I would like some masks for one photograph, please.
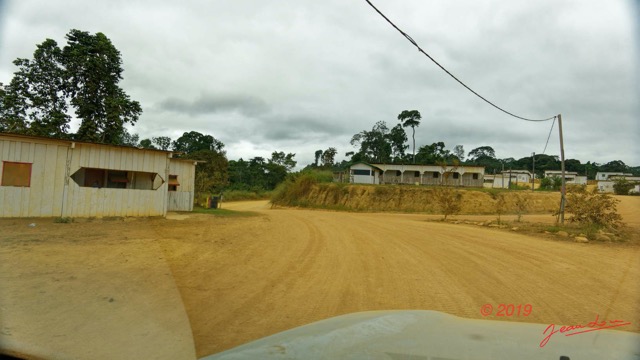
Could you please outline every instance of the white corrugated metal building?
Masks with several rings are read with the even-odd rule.
[[[191,211],[193,206],[195,167],[194,160],[172,159],[172,153],[168,151],[136,148],[12,134],[0,133],[0,217],[96,217],[119,216],[165,216],[167,211],[178,210]]]
[[[483,187],[484,166],[458,166],[448,165],[444,167],[437,165],[417,165],[395,164],[370,164],[363,162],[358,162],[350,165],[350,183],[371,184],[407,184],[438,185],[479,187]]]

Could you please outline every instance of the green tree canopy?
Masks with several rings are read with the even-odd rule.
[[[482,146],[472,150],[468,153],[468,157],[470,161],[476,161],[483,158],[490,158],[495,159],[495,153],[494,149],[490,146]]]
[[[72,30],[66,35],[67,45],[60,49],[54,40],[48,39],[36,47],[33,59],[15,59],[14,64],[19,68],[8,86],[1,86],[0,97],[0,130],[52,137],[68,137],[70,116],[68,112],[68,103],[73,106],[76,116],[81,122],[78,132],[73,137],[80,140],[113,144],[120,144],[126,137],[124,126],[128,124],[134,125],[142,111],[140,104],[130,98],[118,84],[122,77],[122,62],[120,53],[106,36],[101,33],[92,34],[78,30]]]
[[[323,167],[331,167],[334,165],[335,161],[335,157],[337,153],[337,152],[336,148],[332,147],[330,147],[322,153],[322,163]]]
[[[413,151],[413,164],[416,160],[415,151],[415,128],[419,126],[421,118],[421,113],[417,110],[404,110],[398,115],[398,119],[401,123],[403,127],[412,127]]]
[[[75,138],[81,140],[105,143],[117,143],[126,124],[135,124],[142,112],[140,104],[136,101],[132,101],[118,84],[122,77],[122,62],[120,53],[106,36],[102,33],[91,34],[80,30],[71,30],[67,37],[67,44],[62,51],[63,60],[68,76],[67,91],[71,97],[71,103],[75,108],[75,115],[82,120]]]
[[[391,154],[393,162],[397,162],[406,158],[405,152],[408,148],[408,145],[405,144],[408,140],[405,130],[400,123],[392,128],[387,136],[389,142],[391,146]]]
[[[139,145],[141,147],[147,149],[156,149],[151,140],[147,138],[148,139],[144,139],[140,140]]]
[[[604,172],[628,172],[629,168],[623,161],[619,160],[615,160],[610,162],[609,162],[599,167],[599,171]]]
[[[255,157],[247,161],[242,159],[229,161],[229,177],[231,189],[259,191],[260,190],[272,190],[280,183],[285,180],[287,176],[297,163],[294,159],[295,154],[276,151],[272,153],[271,157],[268,161],[261,157]]]
[[[171,146],[171,138],[166,136],[162,136],[158,137],[154,137],[151,139],[154,145],[158,148],[162,150],[169,150]]]
[[[445,146],[444,142],[437,142],[430,145],[425,145],[420,147],[416,156],[417,163],[422,164],[431,165],[440,163],[444,162],[446,163],[450,155],[449,151],[445,150]]]
[[[172,143],[173,147],[173,151],[188,154],[203,150],[212,150],[220,153],[224,153],[224,144],[210,135],[206,135],[195,131],[189,131],[191,132],[186,132]]]
[[[225,154],[214,150],[203,149],[195,151],[189,154],[189,159],[199,160],[204,162],[196,164],[195,183],[196,192],[201,193],[219,193],[229,182],[229,176],[228,172],[229,164]]]
[[[453,150],[453,155],[455,155],[458,159],[460,162],[464,162],[465,156],[465,151],[463,145],[456,145]]]
[[[391,161],[392,148],[391,144],[388,140],[389,133],[389,129],[384,121],[379,121],[374,126],[370,132],[365,130],[353,136],[350,142],[353,146],[359,147],[359,151],[352,158],[352,160],[359,160],[377,163],[387,163]]]

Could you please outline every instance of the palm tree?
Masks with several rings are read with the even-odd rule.
[[[398,115],[398,119],[402,124],[403,127],[411,127],[413,131],[412,135],[413,143],[413,162],[415,165],[415,127],[419,126],[421,118],[421,115],[419,111],[415,110],[407,111],[409,110],[404,110]]]

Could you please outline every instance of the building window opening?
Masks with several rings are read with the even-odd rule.
[[[177,191],[177,187],[181,184],[178,181],[178,176],[176,175],[169,175],[168,186],[168,191]]]
[[[32,168],[32,163],[8,162],[4,161],[3,164],[2,173],[1,186],[29,187],[30,187],[31,172]]]
[[[156,173],[143,172],[93,168],[81,168],[71,175],[71,179],[80,187],[119,189],[152,190],[156,190],[161,187],[164,181],[160,175]]]

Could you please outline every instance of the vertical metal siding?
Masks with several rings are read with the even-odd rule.
[[[170,211],[193,211],[194,191],[195,167],[194,162],[175,160],[171,160],[169,166],[169,174],[178,176],[179,185],[177,191],[168,191],[165,189],[168,193],[167,202],[168,200],[167,209]]]
[[[69,210],[69,216],[73,217],[136,216],[161,216],[165,214],[164,205],[164,200],[166,188],[164,185],[156,190],[93,188],[79,186],[74,181],[70,181],[66,206]],[[70,150],[73,154],[71,164],[71,175],[82,167],[111,169],[115,170],[157,173],[161,176],[165,173],[167,158],[167,153],[130,149],[121,149],[96,145],[82,144],[77,144],[75,149]]]
[[[195,166],[192,162],[178,161],[170,161],[167,153],[114,147],[95,144],[75,143],[75,147],[71,149],[71,143],[56,140],[3,137],[0,133],[0,161],[28,162],[33,164],[30,187],[18,187],[0,186],[0,217],[49,217],[66,216],[71,217],[134,216],[164,216],[170,203],[175,210],[192,210],[195,172]],[[80,186],[69,177],[82,167],[89,168],[101,168],[117,170],[156,173],[163,179],[163,184],[156,190],[92,188]],[[172,192],[175,198],[170,202],[171,194],[167,194],[169,173],[178,175],[181,185],[178,192]]]
[[[22,187],[0,186],[0,217],[22,217],[59,216],[59,206],[54,206],[60,203],[56,185],[64,181],[64,174],[55,171],[59,168],[64,169],[65,160],[57,156],[61,148],[64,152],[65,146],[50,144],[36,143],[25,141],[0,139],[0,161],[32,162],[30,187]]]

